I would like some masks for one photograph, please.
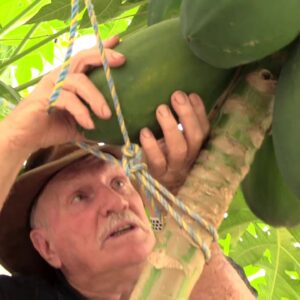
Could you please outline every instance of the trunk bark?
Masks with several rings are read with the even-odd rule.
[[[255,154],[262,144],[265,134],[271,127],[276,81],[271,71],[263,68],[266,64],[262,64],[261,66],[251,71],[243,71],[234,88],[224,103],[212,128],[211,134],[206,146],[201,152],[190,174],[178,195],[192,210],[198,213],[207,221],[218,229],[237,189],[243,179],[249,170]],[[165,228],[157,237],[157,243],[137,284],[131,295],[131,300],[151,299],[156,300],[173,300],[188,299],[194,286],[201,274],[205,261],[202,253],[185,233],[179,228],[169,216]],[[208,246],[212,244],[212,237],[201,227],[198,232]],[[278,74],[278,64],[267,64],[268,68]],[[187,222],[196,228],[196,224],[190,219],[186,218]]]

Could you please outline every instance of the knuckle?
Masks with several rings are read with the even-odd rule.
[[[164,173],[166,166],[166,160],[162,157],[158,155],[157,155],[154,157],[148,158],[147,161],[149,168],[152,172],[155,171],[155,173]]]
[[[165,164],[165,160],[161,158],[157,158],[153,160],[153,165],[158,166],[163,166]]]
[[[180,119],[188,119],[194,115],[195,114],[194,110],[192,110],[191,106],[187,105],[183,105],[179,107],[176,111],[177,114]]]
[[[203,142],[204,138],[204,132],[200,131],[195,131],[197,132],[194,132],[193,136],[193,140],[195,144],[201,144]]]
[[[78,84],[79,82],[86,81],[86,76],[82,73],[73,73],[75,74],[70,74],[70,76],[69,76],[71,80]]]
[[[173,159],[181,159],[186,157],[188,150],[187,144],[185,143],[181,143],[180,147],[177,148],[176,151],[175,150],[172,156],[175,158]]]

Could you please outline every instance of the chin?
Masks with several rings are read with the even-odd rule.
[[[138,246],[140,247],[134,247],[136,248],[132,249],[131,255],[134,259],[142,261],[146,260],[152,251],[154,247],[155,243],[155,240],[151,241],[147,242],[149,243],[145,243],[141,245]]]
[[[148,257],[151,253],[153,249],[155,244],[155,240],[154,236],[150,235],[149,236],[143,243],[134,244],[136,243],[128,243],[128,246],[123,248],[124,249],[118,249],[121,251],[117,254],[115,251],[114,256],[119,255],[121,259],[124,263],[124,265],[135,265],[142,264],[146,262]]]

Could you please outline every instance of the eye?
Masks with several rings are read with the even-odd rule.
[[[111,183],[111,187],[115,190],[119,190],[125,188],[127,182],[126,178],[118,177],[116,177],[112,179]]]
[[[72,199],[72,203],[79,203],[85,201],[88,197],[85,193],[81,192],[77,192],[73,197]]]

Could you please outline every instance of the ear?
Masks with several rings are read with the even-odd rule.
[[[51,243],[47,238],[47,233],[45,229],[41,228],[36,228],[31,230],[30,234],[30,238],[34,247],[43,259],[47,262],[53,267],[58,269],[61,268],[62,264],[60,259]]]

